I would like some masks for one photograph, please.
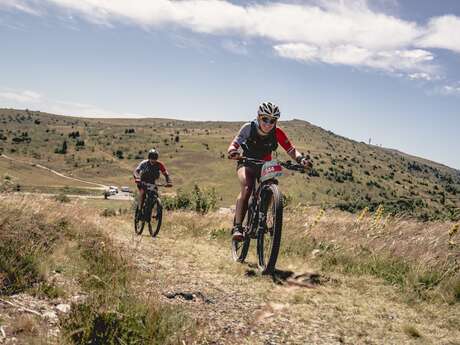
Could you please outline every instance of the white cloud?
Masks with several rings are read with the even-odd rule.
[[[4,9],[17,10],[25,12],[29,14],[36,15],[40,15],[41,11],[37,9],[36,2],[35,0],[28,0],[30,1],[24,0],[0,0],[0,9]]]
[[[26,8],[41,11],[46,10],[45,4],[59,10],[64,10],[98,24],[112,26],[119,22],[128,23],[145,27],[176,26],[200,33],[229,36],[233,38],[223,43],[224,48],[234,53],[247,54],[246,46],[235,43],[250,38],[263,39],[273,45],[276,52],[282,57],[305,61],[356,66],[412,75],[411,79],[434,79],[439,70],[433,54],[426,49],[433,48],[444,48],[460,53],[460,22],[460,18],[455,16],[432,17],[426,27],[371,8],[366,0],[312,0],[308,2],[282,3],[265,2],[246,5],[238,5],[226,0],[92,0],[42,0],[39,6],[37,0],[31,0]],[[20,10],[25,4],[25,0],[0,0],[0,1]],[[380,0],[382,6],[389,1],[394,7],[394,0]]]
[[[455,95],[460,96],[460,85],[444,85],[440,91],[441,94],[448,95]]]
[[[424,34],[417,43],[420,47],[433,48],[439,48],[451,50],[460,53],[460,18],[452,15],[448,15],[446,16],[438,17],[431,19]]]
[[[418,73],[413,73],[408,75],[409,78],[413,80],[425,80],[430,81],[434,79],[432,76],[426,73],[422,72],[416,72]]]
[[[350,44],[375,49],[388,49],[411,43],[419,35],[420,30],[415,23],[408,22],[384,14],[372,12],[363,1],[330,1],[321,6],[278,3],[259,4],[241,6],[220,0],[185,0],[181,1],[161,0],[132,0],[128,2],[123,0],[102,1],[98,0],[47,0],[47,2],[62,8],[75,10],[85,18],[93,22],[113,24],[118,21],[127,21],[144,26],[154,26],[173,24],[198,32],[212,34],[238,34],[246,36],[262,37],[279,42],[293,42],[313,44]]]
[[[239,42],[231,40],[226,40],[222,43],[222,47],[228,51],[234,54],[241,55],[248,55],[247,43],[245,42]]]
[[[33,91],[26,90],[22,91],[14,91],[9,90],[1,92],[0,93],[0,99],[2,99],[10,101],[29,103],[35,103],[39,102],[42,98],[40,94]]]
[[[74,102],[54,100],[34,91],[27,90],[21,91],[8,89],[6,90],[0,90],[0,107],[29,108],[57,114],[83,116],[105,117],[106,116],[120,116],[121,114],[110,111],[94,105]]]
[[[331,64],[339,64],[360,67],[367,67],[392,72],[405,71],[419,71],[419,74],[412,73],[413,76],[424,76],[426,79],[436,72],[436,67],[428,64],[433,60],[433,55],[427,51],[418,49],[410,50],[401,50],[373,51],[365,48],[349,45],[344,45],[329,47],[321,47],[297,43],[290,43],[288,44],[277,45],[273,48],[280,56],[294,59],[305,62],[321,62]],[[423,71],[429,71],[429,73],[425,72],[420,72]]]

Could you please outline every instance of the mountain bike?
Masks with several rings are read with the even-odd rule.
[[[161,201],[158,195],[158,187],[165,186],[161,184],[152,184],[144,182],[141,182],[146,194],[143,206],[140,211],[138,203],[136,206],[134,220],[134,230],[137,235],[141,235],[147,223],[149,232],[152,237],[156,237],[160,230],[162,219],[163,210]]]
[[[232,255],[234,260],[238,262],[244,262],[248,253],[251,239],[257,239],[257,246],[258,266],[260,271],[265,274],[274,272],[281,242],[283,210],[283,197],[279,190],[277,177],[281,176],[283,167],[287,169],[304,173],[306,168],[302,165],[296,164],[292,164],[291,161],[281,162],[276,160],[268,161],[259,160],[245,157],[238,160],[241,162],[261,166],[261,175],[253,189],[248,204],[248,210],[243,225],[244,241],[238,241],[232,240]]]

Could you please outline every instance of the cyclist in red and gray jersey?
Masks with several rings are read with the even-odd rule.
[[[150,183],[151,184],[155,184],[157,179],[160,177],[160,173],[163,174],[166,180],[166,187],[172,187],[172,183],[168,172],[164,164],[158,160],[159,154],[155,149],[151,149],[148,154],[148,159],[143,161],[134,169],[133,174],[136,183],[139,191],[139,201],[140,209],[142,209],[145,198],[145,190],[142,185],[142,182]]]
[[[312,163],[303,156],[293,145],[283,130],[276,126],[280,113],[278,106],[270,102],[264,102],[259,106],[257,119],[243,125],[239,132],[230,145],[228,149],[228,158],[238,160],[241,156],[239,150],[242,149],[244,158],[245,157],[268,161],[272,159],[272,152],[277,149],[279,143],[289,156],[300,164],[311,167]],[[247,211],[248,201],[255,183],[260,176],[260,171],[261,167],[250,163],[243,163],[239,162],[237,166],[237,173],[240,183],[241,189],[236,202],[235,219],[235,224],[233,230],[233,239],[241,241],[244,236],[242,229],[242,222]]]

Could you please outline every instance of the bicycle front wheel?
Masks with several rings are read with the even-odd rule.
[[[282,200],[282,196],[276,184],[272,184],[265,187],[261,196],[261,213],[265,215],[264,219],[260,219],[259,221],[257,241],[258,265],[263,274],[272,273],[275,269],[275,267],[278,256],[281,241],[283,209]]]
[[[156,237],[159,233],[162,221],[162,211],[163,209],[162,204],[160,199],[158,198],[155,202],[153,207],[152,209],[151,220],[148,224],[149,232],[152,237]]]

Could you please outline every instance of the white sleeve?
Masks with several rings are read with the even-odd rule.
[[[248,122],[241,127],[238,133],[233,140],[232,143],[234,145],[238,148],[250,137],[251,129],[251,124],[252,123]]]

